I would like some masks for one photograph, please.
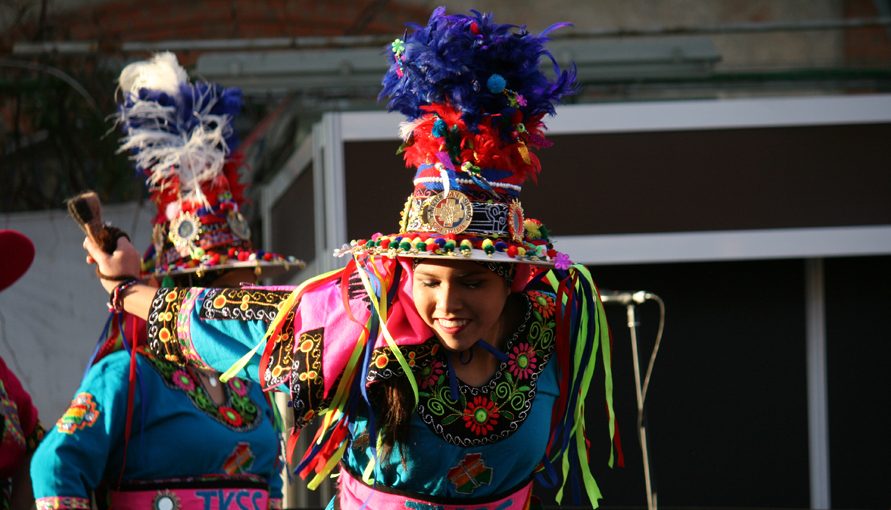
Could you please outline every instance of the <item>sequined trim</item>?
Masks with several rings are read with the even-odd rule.
[[[177,320],[181,305],[189,289],[181,288],[160,288],[155,295],[150,308],[147,327],[149,348],[157,356],[165,360],[182,365],[185,361],[181,353],[181,346],[177,339]]]
[[[285,319],[279,334],[270,340],[274,343],[267,364],[264,376],[265,387],[270,388],[278,386],[287,381],[290,377],[293,366],[294,344],[294,319],[296,312],[296,308],[292,308]]]
[[[295,426],[302,427],[314,417],[317,410],[323,407],[324,389],[322,359],[322,350],[324,330],[320,329],[303,332],[297,340],[296,347],[288,351],[293,353],[293,360],[291,376],[289,407],[293,407]]]
[[[88,498],[72,497],[54,497],[44,497],[36,499],[36,510],[43,510],[70,509],[75,510],[87,510],[91,508],[90,501]]]
[[[206,320],[224,319],[272,321],[278,313],[278,305],[289,296],[289,292],[250,288],[240,289],[242,288],[228,289],[209,289],[204,297],[203,304],[200,310],[200,318]]]
[[[176,318],[176,336],[178,340],[182,356],[191,364],[203,370],[212,370],[212,368],[205,363],[195,350],[191,335],[191,316],[202,289],[196,288],[192,288],[187,290],[183,298],[179,312]]]

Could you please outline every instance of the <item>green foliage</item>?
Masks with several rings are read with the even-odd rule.
[[[118,72],[98,67],[92,57],[57,58],[26,61],[3,61],[3,78],[0,82],[0,147],[4,151],[0,163],[0,212],[10,212],[62,208],[65,199],[86,189],[96,190],[105,203],[137,200],[145,191],[125,155],[117,153],[118,133],[113,124],[115,81]]]

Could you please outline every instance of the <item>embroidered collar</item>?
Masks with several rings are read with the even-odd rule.
[[[223,385],[225,401],[222,405],[216,405],[211,397],[203,387],[189,371],[172,363],[151,358],[147,358],[159,373],[166,386],[172,389],[186,393],[193,405],[204,413],[233,430],[241,432],[254,429],[259,424],[261,415],[259,407],[251,400],[249,393],[250,382],[237,378],[233,378]]]
[[[464,447],[478,446],[493,443],[509,437],[527,419],[536,391],[537,381],[552,355],[555,347],[555,294],[544,291],[527,291],[524,295],[526,299],[525,319],[505,344],[507,359],[501,362],[490,381],[479,388],[457,381],[457,399],[453,398],[449,383],[446,353],[434,336],[422,345],[401,348],[418,382],[419,392],[418,414],[434,433],[449,443]],[[402,374],[399,364],[388,348],[375,350],[366,383],[385,380]]]

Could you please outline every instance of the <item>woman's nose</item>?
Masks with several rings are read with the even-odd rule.
[[[439,289],[439,294],[437,297],[437,307],[440,311],[449,312],[454,312],[462,308],[462,301],[459,289],[455,288],[450,285],[441,285]]]

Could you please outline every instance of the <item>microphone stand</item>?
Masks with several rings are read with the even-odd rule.
[[[637,423],[639,440],[641,449],[648,510],[657,510],[658,502],[648,451],[647,426],[644,409],[649,384],[653,368],[660,344],[664,327],[665,311],[664,301],[657,295],[649,292],[641,291],[615,291],[600,289],[600,296],[603,303],[622,304],[626,306],[627,325],[630,331],[630,335],[638,417]],[[637,328],[640,324],[636,315],[636,306],[648,300],[656,301],[660,309],[660,322],[647,368],[643,381],[641,380],[637,333]]]
[[[636,305],[633,300],[626,304],[627,323],[630,333],[634,378],[635,384],[638,419],[637,424],[642,456],[648,510],[657,510],[657,494],[653,486],[652,474],[649,460],[648,445],[646,430],[646,422],[644,414],[644,397],[641,382],[638,351],[637,328],[639,324],[636,314]]]

